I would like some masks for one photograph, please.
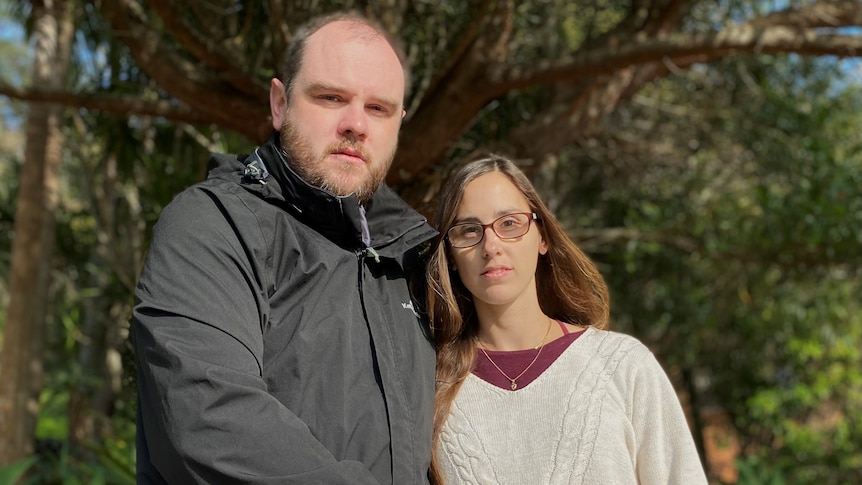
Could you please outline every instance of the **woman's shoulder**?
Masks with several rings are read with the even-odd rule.
[[[608,329],[601,329],[590,326],[585,329],[583,337],[589,336],[597,341],[607,345],[608,344],[619,345],[628,345],[642,347],[646,346],[637,338],[629,334],[614,330]]]
[[[594,327],[588,327],[580,338],[584,344],[595,347],[598,354],[610,354],[615,355],[619,358],[627,356],[634,358],[639,358],[644,356],[644,354],[652,354],[648,347],[635,337],[628,334],[612,330],[602,329],[598,329]]]
[[[663,370],[652,351],[636,337],[617,331],[588,328],[583,335],[579,338],[582,342],[580,357],[589,368],[595,369],[602,374],[607,376],[621,388],[627,388],[637,381],[643,379],[645,375],[652,376],[658,376],[663,374]]]

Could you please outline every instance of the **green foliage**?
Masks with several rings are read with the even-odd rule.
[[[22,125],[25,112],[24,103],[10,100],[0,96],[0,180],[4,181],[0,186],[0,345],[2,345],[2,331],[5,326],[5,318],[8,299],[8,291],[6,285],[10,263],[14,215],[19,173],[23,150],[24,138],[19,129]],[[5,2],[0,4],[0,61],[0,81],[20,85],[29,72],[29,61],[24,41],[19,36],[14,12],[19,6]]]
[[[23,485],[91,485],[95,484],[104,485],[132,485],[136,483],[134,472],[133,456],[120,456],[121,451],[111,448],[115,443],[108,439],[104,444],[98,445],[89,444],[84,447],[84,453],[78,452],[78,457],[65,443],[51,442],[53,448],[45,450],[38,456],[38,460],[31,460],[32,466]]]
[[[593,253],[612,287],[614,324],[645,339],[667,367],[687,369],[699,378],[686,384],[700,402],[719,406],[731,415],[744,455],[739,465],[741,483],[858,483],[862,458],[862,350],[862,283],[862,253],[862,152],[858,138],[862,100],[858,86],[846,83],[832,64],[793,59],[778,62],[730,61],[656,84],[619,115],[617,129],[628,132],[628,140],[597,140],[595,145],[573,152],[564,170],[585,174],[574,189],[578,201],[561,200],[560,207],[576,207],[578,225],[616,228],[607,236],[582,238],[582,244]],[[637,119],[644,132],[623,123]],[[604,164],[599,171],[589,168],[597,159]]]
[[[35,462],[35,458],[30,457],[4,467],[0,467],[0,485],[14,485],[30,468]]]
[[[571,48],[576,48],[602,34],[610,31],[623,20],[628,7],[627,2],[610,1],[588,2],[573,2],[556,0],[562,18],[561,27],[565,44]]]
[[[783,473],[764,461],[756,457],[746,457],[736,461],[738,472],[738,478],[735,485],[786,485],[789,483],[783,478]]]
[[[697,378],[688,383],[704,406],[718,406],[730,415],[744,455],[737,462],[740,484],[862,483],[862,300],[862,260],[858,250],[862,242],[862,95],[833,59],[755,58],[698,66],[648,87],[609,120],[605,135],[568,148],[547,166],[549,176],[539,183],[549,204],[598,262],[612,289],[614,327],[633,333],[650,345],[667,368],[688,370]],[[30,483],[133,483],[135,387],[125,334],[134,280],[157,216],[177,192],[204,177],[207,151],[248,152],[250,141],[212,128],[137,117],[118,119],[83,110],[68,115],[61,201],[57,215],[57,247],[45,367],[47,380],[41,403],[38,456],[0,471],[0,482],[30,467]],[[619,24],[631,1],[554,1],[512,3],[518,11],[510,40],[514,61],[564,57]],[[70,85],[164,98],[115,39],[91,2],[85,2]],[[175,3],[191,30],[217,33],[212,44],[228,54],[241,44],[260,80],[273,76],[273,36],[258,35],[254,26],[272,26],[272,2]],[[414,66],[414,102],[444,63],[479,2],[406,2],[398,12]],[[454,149],[457,156],[505,139],[512,129],[559,101],[552,85],[508,93],[487,107]],[[12,138],[24,105],[0,99],[0,270],[0,282],[7,278],[21,135]],[[733,0],[719,3],[697,2],[683,29],[701,31],[766,4]],[[76,397],[106,394],[109,405],[90,410],[100,432],[74,445],[70,439],[70,404]],[[27,77],[23,44],[11,46],[0,38],[0,78],[15,83]],[[121,389],[108,388],[105,355],[124,357]],[[318,13],[343,6],[386,10],[378,2],[314,2]],[[221,9],[207,26],[189,8]],[[310,12],[285,12],[293,26]]]
[[[118,377],[108,373],[104,361],[106,353],[127,357],[126,327],[131,305],[131,292],[152,226],[161,210],[179,191],[203,178],[208,151],[194,140],[206,136],[202,132],[166,124],[139,125],[133,120],[123,126],[101,117],[89,117],[68,125],[86,129],[66,130],[70,145],[63,169],[65,188],[57,214],[57,253],[54,259],[56,282],[53,288],[52,322],[47,329],[46,379],[37,426],[37,438],[47,443],[59,443],[59,452],[40,456],[35,468],[36,483],[134,483],[135,388],[131,360],[124,361],[121,390],[109,388],[109,383]],[[87,411],[82,419],[93,420],[96,435],[74,444],[70,439],[70,404],[77,394],[90,400],[107,399],[112,414],[102,414],[104,407]],[[248,142],[225,136],[217,150],[228,150]]]
[[[115,410],[112,415],[101,415],[95,410],[84,411],[93,422],[98,434],[74,445],[71,441],[69,412],[72,393],[84,390],[91,396],[106,385],[93,370],[83,367],[76,357],[79,348],[82,328],[81,312],[75,298],[65,295],[61,300],[71,304],[62,318],[62,326],[50,329],[60,334],[53,335],[52,358],[48,360],[48,379],[40,397],[40,411],[36,429],[37,451],[26,484],[114,484],[119,485],[135,483],[134,469],[135,459],[135,431],[134,388],[126,386],[114,403]],[[84,298],[94,298],[93,294],[83,294]]]
[[[527,63],[539,58],[561,58],[572,55],[578,49],[618,26],[625,17],[630,2],[612,0],[590,1],[553,0],[541,2],[517,2],[512,35],[513,60]]]

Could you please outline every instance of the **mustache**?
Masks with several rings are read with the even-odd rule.
[[[349,140],[344,140],[331,144],[327,149],[327,153],[334,153],[349,150],[356,152],[366,163],[370,163],[372,160],[370,155],[360,142]]]

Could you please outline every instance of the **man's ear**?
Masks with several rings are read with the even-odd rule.
[[[270,92],[270,104],[272,123],[273,129],[277,131],[281,129],[286,116],[287,106],[286,92],[283,84],[278,78],[273,78],[271,81]]]

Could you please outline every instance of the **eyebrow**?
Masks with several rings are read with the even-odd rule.
[[[530,209],[509,208],[505,209],[499,210],[494,213],[493,220],[497,219],[504,216],[515,213],[526,213],[534,212]],[[479,218],[472,216],[463,218],[455,219],[452,224],[453,225],[464,223],[474,223],[483,224]]]
[[[306,93],[321,92],[333,92],[345,94],[350,92],[350,90],[334,85],[321,82],[312,82],[305,90]],[[402,104],[390,98],[372,97],[371,100],[376,103],[381,104],[394,111],[397,111]]]

